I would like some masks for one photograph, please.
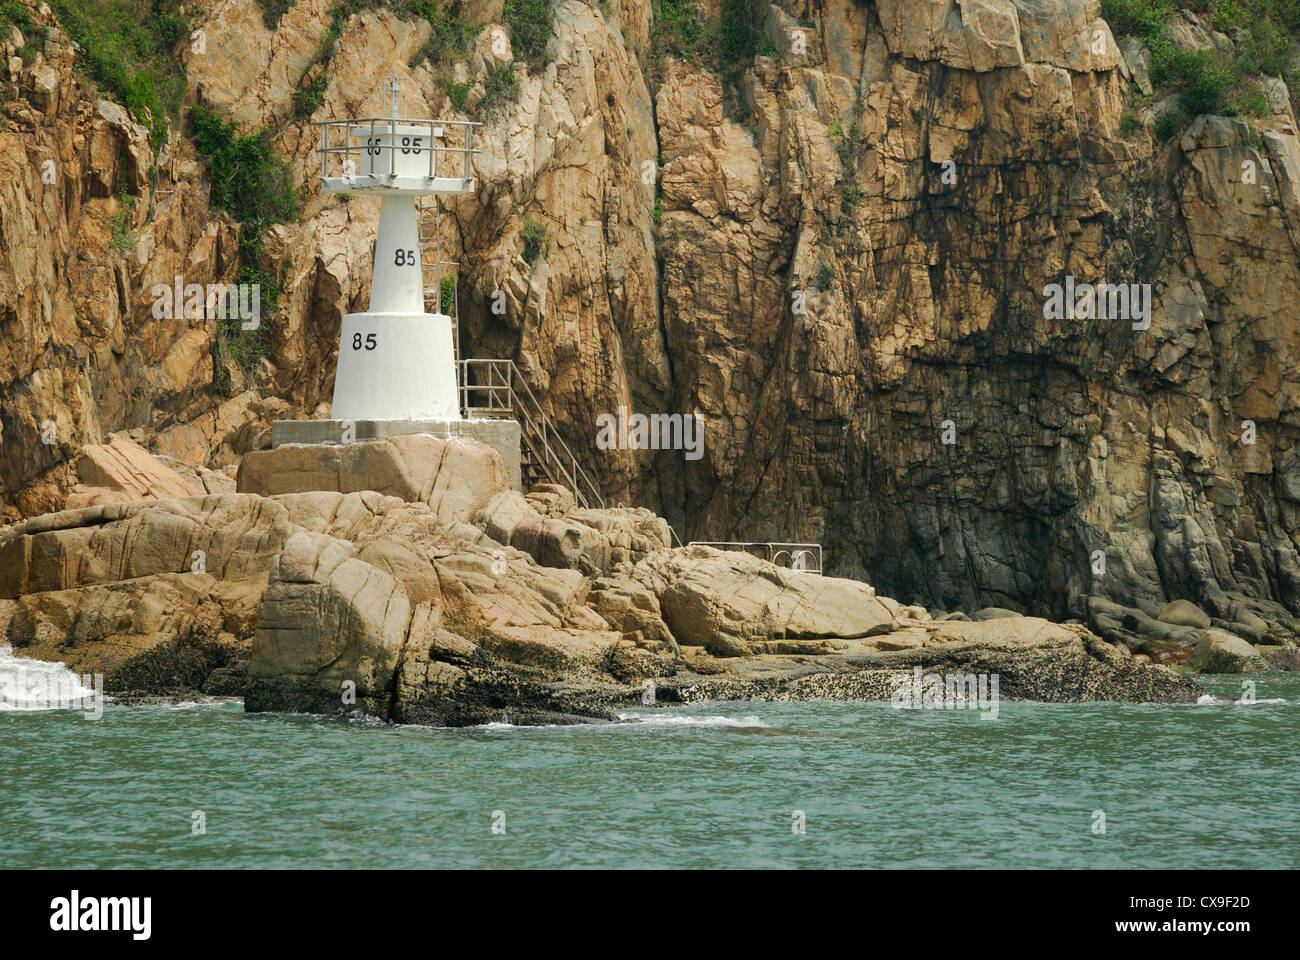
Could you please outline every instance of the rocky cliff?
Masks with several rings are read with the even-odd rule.
[[[515,50],[525,36],[494,0],[461,2],[457,21],[483,28],[458,47],[406,4],[200,0],[185,11],[204,43],[177,40],[187,103],[201,103],[248,133],[266,125],[303,198],[299,218],[267,229],[255,265],[281,288],[254,364],[232,363],[216,320],[154,318],[153,284],[234,279],[244,226],[214,202],[211,176],[178,117],[164,140],[89,80],[62,13],[21,0],[30,26],[5,23],[0,62],[0,494],[11,522],[61,508],[75,487],[77,454],[117,430],[192,468],[219,469],[266,445],[270,419],[326,414],[340,317],[366,300],[376,202],[318,193],[315,120],[388,112],[382,76],[399,74],[411,114],[481,117],[478,194],[448,206],[449,244],[459,262],[462,354],[513,359],[609,496],[663,513],[686,539],[820,540],[831,572],[933,608],[1008,607],[1057,619],[1086,616],[1127,637],[1171,599],[1194,600],[1224,624],[1283,624],[1300,612],[1300,258],[1300,143],[1284,85],[1271,81],[1255,117],[1187,116],[1170,130],[1168,104],[1151,95],[1145,47],[1116,37],[1093,0],[791,0],[745,7],[751,29],[737,57],[721,62],[686,27],[725,21],[731,6],[556,0],[542,56]],[[598,449],[596,417],[619,407],[705,417],[704,457]],[[1072,284],[1150,285],[1150,323],[1082,301],[1054,311],[1047,287]],[[1173,32],[1188,50],[1235,42],[1194,16]],[[485,104],[508,76],[518,88]]]
[[[747,554],[699,546],[671,549],[665,522],[642,508],[577,509],[569,492],[544,484],[526,497],[510,489],[499,453],[476,441],[423,435],[349,444],[337,471],[292,470],[312,448],[291,446],[247,455],[234,493],[117,501],[37,517],[0,531],[0,633],[22,656],[62,661],[78,672],[100,674],[113,696],[241,694],[248,711],[363,713],[399,722],[450,725],[611,720],[616,707],[710,699],[905,699],[923,694],[923,671],[967,705],[994,711],[1000,697],[1058,702],[1104,699],[1140,702],[1195,702],[1203,691],[1191,680],[1093,635],[1088,629],[995,610],[934,620],[923,608],[904,606],[860,582],[783,569]],[[1216,670],[1250,672],[1264,669],[1263,655],[1237,636],[1213,629],[1195,630]],[[925,704],[956,707],[942,695]]]

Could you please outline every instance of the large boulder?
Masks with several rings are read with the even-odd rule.
[[[1266,668],[1263,658],[1247,641],[1226,631],[1212,627],[1206,629],[1189,662],[1190,667],[1202,673],[1222,673],[1226,674],[1260,672]]]
[[[666,521],[644,508],[575,508],[571,493],[565,488],[547,484],[538,486],[526,497],[513,491],[504,491],[493,496],[474,516],[473,522],[495,541],[525,551],[541,565],[579,570],[591,576],[605,575],[620,563],[640,561],[654,551],[669,549],[671,535]]]
[[[262,578],[291,530],[286,509],[274,502],[241,493],[152,501],[114,503],[44,515],[0,531],[0,599],[171,573],[207,573],[223,580],[246,580]]]
[[[715,655],[734,656],[752,653],[751,642],[777,639],[857,638],[887,632],[895,626],[894,617],[869,586],[857,581],[817,576],[783,569],[746,553],[694,546],[652,555],[636,566],[630,577],[650,586],[659,598],[665,624],[678,643],[702,646]]]
[[[245,658],[272,562],[293,530],[284,506],[255,496],[227,494],[156,501],[118,502],[42,516],[0,531],[0,605],[7,606],[7,624],[0,641],[10,643],[21,655],[65,663],[76,672],[105,674],[107,688],[118,690],[148,680],[161,686],[143,692],[160,693],[201,676],[200,666],[226,669]],[[217,692],[239,693],[238,682]]]
[[[1016,611],[1005,608],[995,607],[986,607],[978,610],[969,617],[973,621],[984,621],[998,619],[1014,618],[1023,617],[1023,614]]]
[[[373,565],[355,558],[353,545],[321,534],[300,531],[291,536],[272,570],[253,642],[246,707],[255,711],[261,706],[259,681],[273,680],[281,690],[289,690],[291,699],[273,702],[278,709],[322,710],[329,703],[357,708],[373,715],[388,717],[393,680],[411,621],[412,607],[399,581]]]
[[[1195,604],[1188,600],[1178,599],[1166,604],[1160,611],[1157,618],[1161,622],[1175,625],[1203,629],[1209,627],[1211,623],[1211,617]]]
[[[267,496],[318,491],[345,493],[372,491],[404,500],[427,503],[443,522],[466,522],[495,495],[509,488],[509,477],[500,454],[487,445],[464,437],[439,438],[424,433],[344,444],[287,445],[247,454],[240,465],[237,481],[239,491]]]
[[[248,710],[362,711],[382,717],[413,722],[471,723],[603,712],[591,704],[575,708],[562,691],[580,676],[602,672],[621,636],[585,603],[590,582],[577,570],[538,567],[526,554],[486,539],[479,543],[440,523],[431,507],[368,494],[312,494],[281,497],[289,515],[302,523],[273,565],[253,645],[245,703]],[[356,510],[354,500],[367,499],[364,511]]]
[[[106,444],[85,445],[75,463],[79,484],[69,496],[66,507],[70,509],[110,502],[174,498],[205,494],[207,490],[203,484],[183,476],[128,438],[114,434]]]

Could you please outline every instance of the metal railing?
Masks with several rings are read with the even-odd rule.
[[[578,505],[584,508],[606,506],[595,483],[579,464],[575,456],[544,412],[518,369],[511,360],[485,359],[466,359],[458,362],[461,414],[467,418],[496,415],[513,416],[520,424],[522,441],[530,462],[538,466],[550,482],[569,486]]]
[[[513,361],[497,359],[468,359],[457,361],[460,413],[465,418],[501,416],[516,418],[521,426],[521,440],[531,462],[539,467],[550,482],[565,485],[573,492],[576,503],[583,508],[607,506],[598,487],[578,463],[576,457],[541,408],[530,388]],[[675,529],[669,524],[671,542],[677,547],[684,546]],[[783,545],[816,547],[817,572],[820,572],[821,545]]]
[[[822,574],[822,549],[820,544],[811,543],[759,542],[718,542],[692,541],[688,546],[700,545],[722,550],[732,550],[749,553],[779,566],[786,566],[794,571]]]
[[[472,121],[416,119],[392,117],[376,117],[357,119],[318,121],[321,137],[318,149],[321,163],[320,177],[327,181],[350,179],[360,181],[377,178],[391,180],[399,176],[446,181],[443,192],[470,192],[473,188],[472,156],[481,151],[473,147],[473,128],[482,124]],[[348,185],[329,183],[332,188],[347,189]],[[451,145],[438,145],[438,141],[449,141]],[[458,188],[451,181],[460,181],[463,185]],[[440,161],[444,157],[451,157],[449,162]]]

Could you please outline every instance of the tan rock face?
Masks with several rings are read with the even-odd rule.
[[[902,600],[969,611],[999,605],[1057,617],[1088,613],[1088,596],[1155,606],[1187,598],[1224,623],[1242,603],[1269,623],[1300,612],[1300,425],[1300,296],[1300,141],[1283,96],[1258,140],[1231,120],[1204,117],[1167,145],[1123,123],[1130,83],[1141,82],[1139,50],[1123,59],[1095,0],[1007,0],[778,4],[764,29],[777,57],[758,56],[735,92],[698,66],[668,63],[653,94],[640,67],[652,20],[649,3],[615,0],[602,10],[571,0],[558,3],[551,59],[541,71],[516,64],[521,95],[479,130],[478,194],[448,207],[448,255],[461,262],[462,353],[512,357],[606,496],[666,515],[687,539],[820,540],[830,572],[869,580]],[[207,55],[185,54],[193,93],[250,129],[270,123],[306,197],[302,222],[268,232],[266,269],[285,277],[281,312],[265,319],[270,349],[257,374],[225,394],[213,385],[214,322],[153,317],[153,284],[233,279],[236,230],[208,207],[206,178],[182,136],[155,153],[132,120],[81,82],[71,46],[57,32],[32,64],[1,50],[8,104],[0,130],[0,494],[8,521],[64,506],[82,448],[132,428],[145,448],[203,468],[223,467],[264,446],[270,418],[326,414],[340,316],[365,302],[377,203],[318,195],[315,129],[291,108],[330,17],[326,0],[300,0],[269,33],[256,0],[222,0],[194,14],[207,31]],[[398,73],[411,111],[451,115],[436,69],[406,66],[428,29],[373,9],[346,22],[315,119],[387,111],[379,76]],[[597,449],[596,416],[619,408],[705,416],[705,456]],[[1044,287],[1069,275],[1081,283],[1151,283],[1151,324],[1047,317]],[[545,224],[549,249],[531,265],[523,259],[523,217]],[[449,66],[481,90],[482,52]],[[1223,42],[1190,19],[1179,31],[1188,46]],[[481,2],[465,12],[490,30],[498,8]],[[794,54],[789,29],[809,22],[806,54]],[[129,210],[118,201],[123,188],[143,194]],[[47,158],[59,173],[53,185],[40,177]],[[501,290],[505,314],[488,309]]]
[[[291,445],[248,454],[241,462],[237,479],[239,491],[267,496],[315,491],[350,493],[371,490],[387,496],[429,504],[443,521],[467,521],[490,499],[508,488],[509,480],[499,453],[485,444],[465,438],[441,439],[430,435],[418,434],[340,445]]]
[[[70,509],[107,502],[184,497],[207,492],[202,483],[188,480],[125,437],[113,435],[107,444],[85,446],[75,464],[79,487],[68,499],[67,505]]]

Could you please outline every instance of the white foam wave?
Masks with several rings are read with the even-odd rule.
[[[748,715],[742,717],[685,715],[665,711],[650,714],[627,712],[617,714],[620,720],[634,721],[642,726],[673,727],[766,728],[769,726],[756,716]]]
[[[99,691],[83,685],[82,680],[61,662],[47,662],[14,656],[10,645],[0,645],[0,711],[33,711],[57,709],[83,709],[99,695]]]
[[[1197,700],[1196,705],[1226,705],[1249,706],[1275,704],[1285,704],[1289,702],[1284,698],[1263,698],[1250,701],[1228,698],[1221,698],[1208,694],[1204,694]]]

